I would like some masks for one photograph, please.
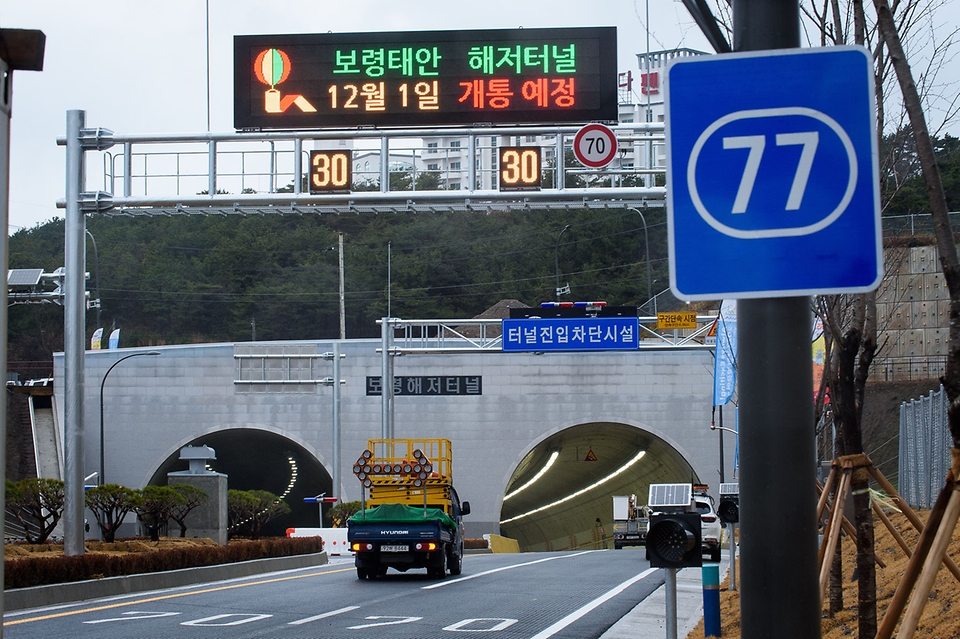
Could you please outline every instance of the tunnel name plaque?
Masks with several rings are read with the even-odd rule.
[[[482,395],[482,376],[394,376],[394,396],[471,396]],[[366,396],[380,396],[382,392],[382,376],[366,376]]]

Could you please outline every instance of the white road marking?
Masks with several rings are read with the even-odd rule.
[[[359,608],[361,606],[349,606],[343,608],[331,611],[296,621],[290,622],[287,625],[299,625],[345,613]]]
[[[503,571],[555,560],[575,557],[586,554],[599,551],[592,550],[566,555],[550,557],[524,563],[511,565],[477,573],[451,580],[448,580],[422,587],[423,590],[433,589],[456,584],[472,579]]]

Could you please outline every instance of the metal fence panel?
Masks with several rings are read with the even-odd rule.
[[[902,403],[900,409],[899,480],[898,492],[913,508],[931,508],[950,466],[950,443],[947,418],[948,402],[945,390],[941,385],[939,392],[930,392],[929,396]]]

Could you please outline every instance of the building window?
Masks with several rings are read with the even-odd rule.
[[[458,182],[451,182],[448,187],[452,190],[461,190],[461,184]]]
[[[427,153],[435,153],[437,152],[438,144],[437,142],[429,142],[431,143],[427,143]]]
[[[460,148],[461,146],[461,141],[459,140],[455,140],[451,142],[451,148]]]
[[[451,170],[460,170],[461,168],[461,162],[451,162],[450,167]]]
[[[439,170],[439,164],[435,163],[432,163],[427,165],[427,169],[430,170]]]

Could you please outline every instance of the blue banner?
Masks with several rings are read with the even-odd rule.
[[[635,350],[639,347],[639,326],[637,317],[587,317],[583,318],[549,318],[503,319],[503,351],[521,352]]]
[[[735,300],[724,300],[721,305],[717,326],[715,357],[715,372],[713,406],[721,406],[729,402],[736,388],[737,321],[737,308]]]

